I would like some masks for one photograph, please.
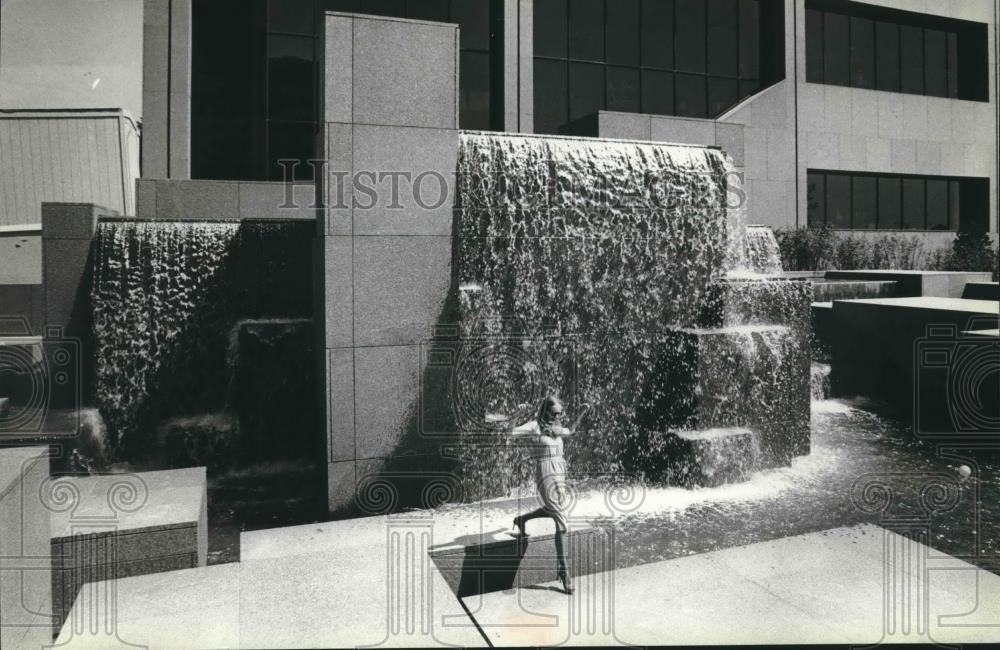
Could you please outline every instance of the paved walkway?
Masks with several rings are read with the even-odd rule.
[[[815,533],[581,577],[576,595],[568,597],[548,584],[457,600],[428,556],[435,538],[455,540],[446,529],[469,530],[467,521],[379,517],[245,534],[242,562],[86,585],[57,643],[70,648],[109,648],[115,636],[92,631],[90,621],[99,621],[122,642],[158,648],[220,648],[487,645],[555,645],[747,643],[832,643],[1000,641],[1000,577],[869,524]]]

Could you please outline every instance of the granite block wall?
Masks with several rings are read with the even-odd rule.
[[[324,206],[318,224],[316,251],[317,312],[320,316],[320,385],[328,455],[328,504],[331,512],[357,509],[355,492],[368,475],[411,476],[415,467],[428,472],[439,450],[422,437],[418,420],[422,364],[420,350],[442,316],[452,282],[452,226],[458,146],[458,28],[454,25],[369,16],[327,13],[324,40],[324,127],[317,144],[328,165],[317,187]]]

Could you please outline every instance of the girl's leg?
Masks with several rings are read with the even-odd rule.
[[[566,532],[557,530],[555,537],[555,544],[557,556],[558,577],[562,582],[564,591],[568,594],[572,594],[574,590],[571,577],[568,570],[565,549],[565,538]]]
[[[519,532],[522,536],[527,536],[525,529],[525,525],[527,521],[538,518],[551,516],[545,508],[543,507],[516,517],[514,519],[514,525],[518,528]]]

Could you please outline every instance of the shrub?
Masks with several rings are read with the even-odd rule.
[[[954,271],[982,271],[991,272],[995,278],[997,270],[997,253],[993,248],[992,241],[987,233],[960,232],[954,241],[950,253],[946,258],[944,269]]]

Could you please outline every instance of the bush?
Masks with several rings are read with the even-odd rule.
[[[996,280],[998,268],[998,253],[987,233],[959,233],[951,248],[927,250],[919,237],[894,234],[887,234],[874,237],[833,231],[827,228],[814,229],[795,229],[775,232],[779,245],[784,271],[860,270],[864,269],[990,271]]]
[[[954,241],[949,255],[946,256],[943,269],[954,271],[978,271],[991,272],[996,278],[997,270],[997,253],[993,248],[992,241],[987,233],[960,232]]]

